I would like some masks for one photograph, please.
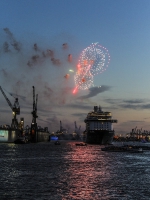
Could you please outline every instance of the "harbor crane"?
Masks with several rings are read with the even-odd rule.
[[[11,127],[12,128],[17,129],[18,127],[18,121],[16,117],[16,115],[20,115],[20,108],[18,98],[15,98],[15,101],[13,106],[3,90],[1,86],[0,85],[0,89],[8,104],[12,110],[13,116]]]
[[[78,129],[77,125],[75,120],[74,125],[75,123],[75,133],[80,134],[80,131],[81,127],[80,125]]]
[[[33,110],[31,114],[32,114],[32,123],[35,124],[36,124],[36,118],[38,118],[37,113],[37,104],[38,98],[38,94],[36,94],[36,101],[35,98],[35,88],[33,85],[32,89],[33,87]]]
[[[63,129],[62,122],[60,120],[60,131],[58,132],[62,133],[66,133],[67,131],[64,127]]]
[[[79,138],[77,139],[81,138],[81,136],[80,132],[81,126],[77,127],[76,121],[74,122],[75,126],[75,131],[74,131],[76,134],[76,138]]]
[[[37,135],[37,125],[36,118],[38,118],[37,113],[37,108],[38,94],[36,94],[36,100],[35,97],[35,88],[36,87],[32,86],[33,90],[33,111],[31,112],[32,116],[31,131],[31,140],[32,142],[36,142],[37,138],[36,139]]]

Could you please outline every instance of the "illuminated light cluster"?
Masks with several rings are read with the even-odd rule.
[[[73,92],[74,93],[79,89],[84,90],[88,89],[93,86],[93,77],[98,74],[104,72],[108,66],[110,61],[110,56],[108,50],[104,47],[100,45],[97,43],[92,43],[91,45],[83,50],[80,56],[77,66],[77,71],[74,77],[76,87],[75,88]]]

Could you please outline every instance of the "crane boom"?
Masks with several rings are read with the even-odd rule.
[[[8,104],[12,110],[13,112],[13,117],[11,127],[14,128],[18,128],[18,122],[16,118],[17,117],[15,116],[20,114],[20,108],[18,100],[18,98],[15,99],[14,105],[12,105],[10,101],[7,97],[1,86],[0,85],[0,89]]]
[[[7,97],[1,86],[0,85],[0,89],[8,104],[14,113],[15,115],[19,115],[20,113],[20,108],[18,100],[18,98],[15,98],[14,106],[12,105],[10,101]]]
[[[4,92],[1,86],[0,85],[0,89],[8,104],[11,108],[13,111],[13,107],[11,103]]]

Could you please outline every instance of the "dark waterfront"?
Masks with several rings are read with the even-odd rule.
[[[75,146],[75,142],[61,141],[61,145],[56,145],[52,142],[46,143],[26,144],[22,145],[10,144],[0,144],[0,161],[1,165],[0,176],[0,200],[6,199],[43,200],[75,200],[73,199],[84,200],[150,200],[150,192],[149,188],[150,184],[150,151],[146,151],[142,153],[112,152],[105,152],[101,151],[101,146],[97,145],[79,146]]]

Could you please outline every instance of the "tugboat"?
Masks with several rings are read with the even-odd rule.
[[[84,121],[86,124],[86,131],[85,129],[86,135],[86,143],[93,144],[100,144],[102,145],[107,144],[111,144],[114,136],[115,132],[113,129],[112,123],[117,123],[117,120],[112,118],[111,112],[103,112],[100,106],[94,106],[94,111],[88,113],[88,114],[85,120]]]
[[[79,142],[81,143],[76,143],[76,146],[87,146],[87,144],[83,142]]]

